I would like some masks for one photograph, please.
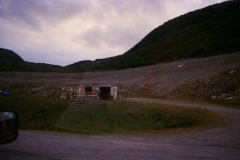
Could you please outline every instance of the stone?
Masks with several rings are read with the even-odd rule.
[[[211,97],[212,99],[213,100],[217,99],[217,96],[213,96]]]
[[[217,99],[224,99],[230,96],[230,94],[228,93],[223,93],[217,97],[219,98]]]

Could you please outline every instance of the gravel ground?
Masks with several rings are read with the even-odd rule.
[[[120,88],[122,95],[129,97],[160,97],[168,98],[172,96],[165,96],[172,91],[195,80],[205,77],[211,76],[216,73],[226,70],[230,70],[236,67],[240,67],[240,58],[239,53],[233,53],[231,54],[221,55],[212,57],[191,59],[177,61],[169,63],[161,63],[156,65],[145,67],[129,69],[117,71],[94,72],[76,73],[45,73],[23,72],[0,72],[0,90],[14,90],[13,84],[18,84],[25,87],[26,90],[35,90],[36,86],[42,85],[38,91],[44,92],[44,88],[54,87],[62,85],[96,84],[109,84],[118,86]]]

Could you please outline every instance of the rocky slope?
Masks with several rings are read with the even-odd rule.
[[[233,68],[227,69],[223,71],[211,74],[192,81],[186,84],[184,84],[175,89],[163,96],[171,99],[181,99],[202,100],[226,100],[233,103],[239,103],[240,101],[240,67],[235,67]]]

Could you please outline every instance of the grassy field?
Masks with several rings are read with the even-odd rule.
[[[214,121],[217,115],[216,114],[205,109],[195,108],[186,108],[170,106],[163,105],[157,104],[149,104],[137,102],[121,101],[117,101],[113,102],[110,102],[98,104],[94,104],[82,106],[70,106],[62,116],[57,123],[56,126],[62,128],[67,129],[81,133],[86,134],[122,134],[131,133],[148,132],[157,131],[170,128],[180,128],[198,126],[205,125],[210,123]]]
[[[67,108],[69,104],[65,102],[61,104],[60,103],[56,103],[54,97],[47,97],[49,98],[43,96],[29,95],[31,96],[27,96],[17,97],[16,96],[6,97],[0,96],[0,110],[9,110],[17,112],[19,117],[19,127],[20,129],[33,130],[39,130],[52,131],[56,130],[54,126],[54,125],[59,118],[64,112]]]
[[[33,95],[30,96],[16,97],[6,97],[0,96],[0,102],[1,110],[11,110],[17,112],[19,116],[19,129],[32,130],[57,131],[63,131],[74,132],[82,134],[119,134],[147,132],[157,131],[170,128],[180,128],[197,126],[206,125],[214,121],[217,115],[216,114],[205,109],[195,108],[185,108],[170,106],[166,106],[158,104],[123,101],[110,101],[102,103],[91,104],[78,106],[69,104],[68,102],[61,103],[56,103],[54,97],[44,97]]]

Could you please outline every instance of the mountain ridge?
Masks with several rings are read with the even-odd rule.
[[[109,58],[102,63],[95,65],[93,61],[89,62],[90,68],[86,68],[80,62],[73,63],[80,68],[85,68],[85,71],[112,70],[126,69],[157,64],[157,63],[175,61],[181,59],[195,58],[200,57],[206,57],[215,55],[231,53],[240,51],[240,47],[239,43],[240,39],[240,0],[235,0],[233,1],[228,1],[213,5],[193,11],[172,19],[154,29],[148,34],[138,43],[126,52],[124,54]]]

